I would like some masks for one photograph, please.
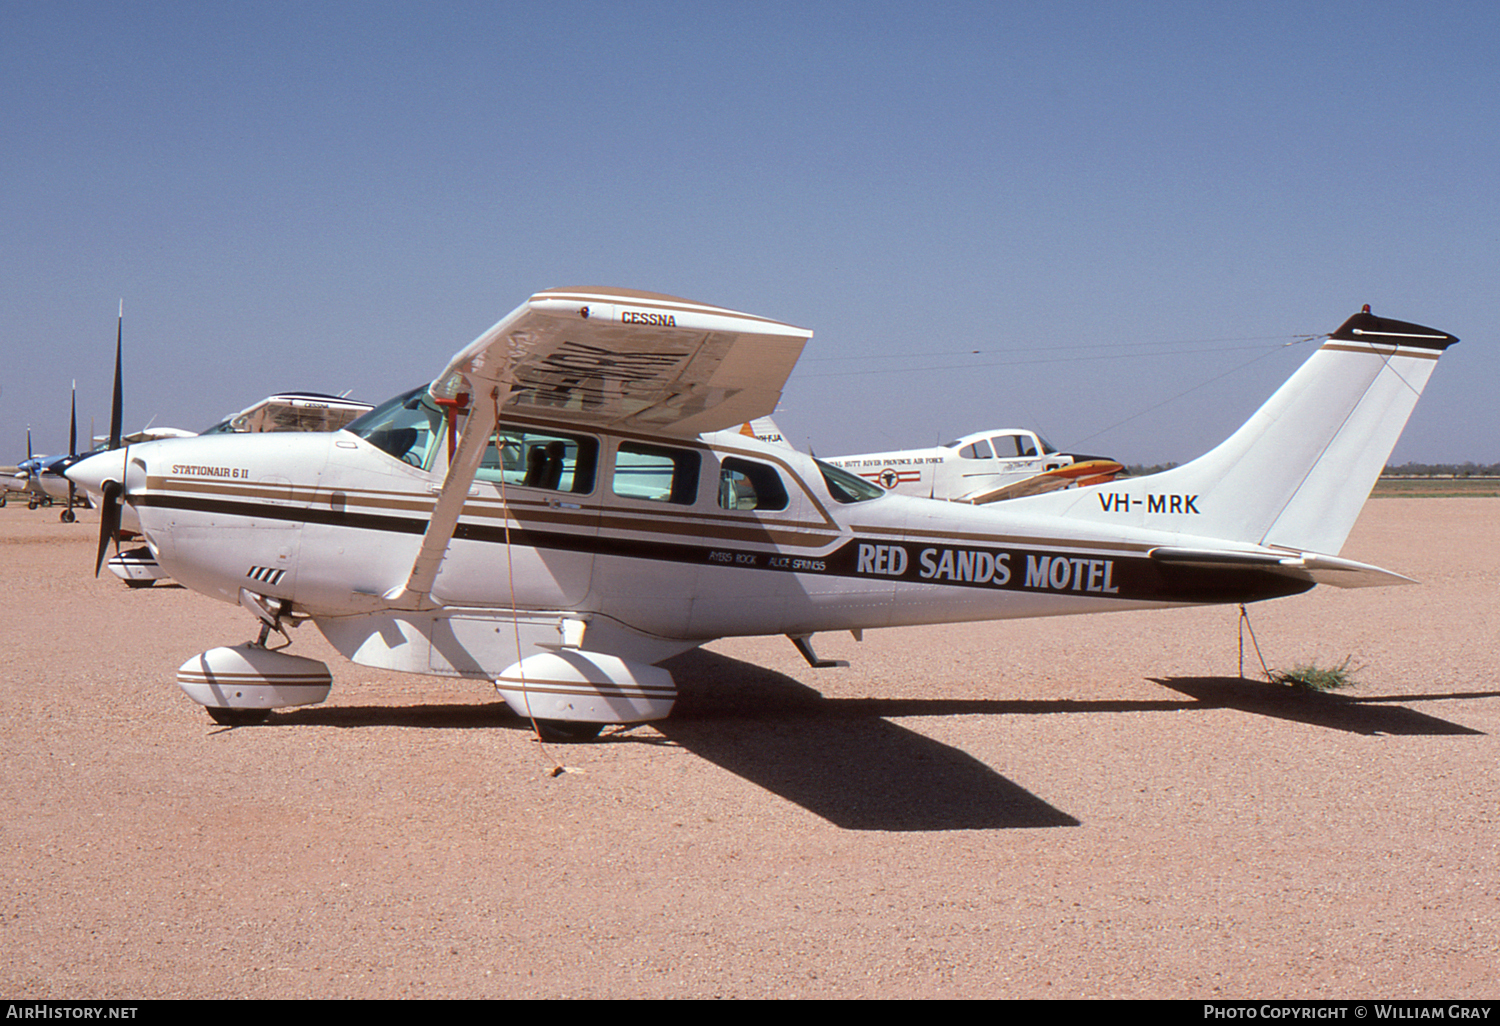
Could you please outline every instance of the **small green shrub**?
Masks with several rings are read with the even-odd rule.
[[[1335,667],[1320,667],[1313,663],[1301,664],[1289,671],[1279,670],[1271,671],[1270,675],[1273,682],[1320,692],[1324,692],[1355,687],[1357,682],[1354,677],[1355,669],[1350,668],[1350,657],[1346,657],[1344,661]]]

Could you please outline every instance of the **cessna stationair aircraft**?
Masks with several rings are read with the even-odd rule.
[[[1351,587],[1405,582],[1407,578],[1336,556],[1437,361],[1453,335],[1360,312],[1347,320],[1239,431],[1202,458],[1164,473],[977,506],[892,494],[860,477],[737,430],[771,411],[811,331],[666,295],[608,289],[555,289],[537,293],[455,356],[434,381],[395,397],[334,434],[215,435],[134,445],[78,463],[69,474],[102,500],[102,532],[108,536],[128,503],[163,569],[184,586],[252,611],[263,623],[259,641],[202,653],[180,667],[178,683],[219,722],[255,722],[273,708],[324,701],[332,681],[324,663],[264,647],[270,632],[312,620],[339,652],[361,665],[486,680],[546,738],[592,738],[603,724],[641,722],[669,716],[677,688],[660,661],[719,637],[785,633],[814,662],[808,639],[816,632],[1261,600],[1300,593],[1322,583]]]

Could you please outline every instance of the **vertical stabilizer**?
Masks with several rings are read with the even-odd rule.
[[[1070,515],[1173,531],[1180,534],[1336,554],[1342,546],[1443,351],[1459,339],[1439,330],[1373,316],[1367,307],[1331,334],[1315,354],[1230,438],[1195,461],[1162,473],[1038,499],[1024,502],[1068,501]]]

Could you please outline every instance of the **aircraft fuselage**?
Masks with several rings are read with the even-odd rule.
[[[242,588],[312,618],[345,655],[362,662],[419,672],[493,677],[525,653],[555,645],[565,620],[585,623],[583,648],[593,639],[648,662],[723,636],[787,634],[1262,599],[1301,592],[1311,583],[1269,573],[1245,574],[1163,564],[1146,555],[1155,546],[1184,544],[1203,496],[1152,497],[1142,484],[1096,486],[1097,502],[1122,509],[1109,531],[1028,515],[1024,499],[998,509],[887,495],[850,502],[811,457],[726,431],[680,442],[595,432],[581,441],[598,447],[590,486],[581,491],[529,485],[499,473],[474,482],[426,602],[392,601],[411,568],[443,481],[442,469],[409,465],[349,431],[318,435],[207,436],[131,446],[126,494],[164,571],[188,587],[236,603]],[[733,492],[760,487],[751,509]],[[692,478],[691,492],[668,480],[673,473]]]

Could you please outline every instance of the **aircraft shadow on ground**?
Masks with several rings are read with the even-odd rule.
[[[1500,692],[1477,692],[1460,694],[1368,697],[1317,691],[1236,677],[1189,677],[1185,678],[1153,678],[1156,683],[1194,698],[1195,703],[1185,708],[1229,708],[1310,725],[1364,735],[1480,735],[1484,733],[1399,705],[1385,703],[1456,698],[1490,698],[1500,696]]]
[[[986,711],[989,703],[901,702],[825,700],[816,691],[787,676],[748,663],[700,650],[666,662],[680,686],[679,701],[671,719],[651,724],[667,740],[845,829],[919,831],[1077,826],[1079,822],[963,752],[885,720],[890,715],[943,715]],[[532,729],[502,702],[456,705],[307,707],[276,711],[267,726],[321,725],[348,728],[384,726],[455,729],[487,728]],[[655,734],[607,730],[598,743],[660,743]]]
[[[881,701],[825,699],[811,688],[783,674],[700,649],[664,663],[679,683],[679,701],[672,718],[655,725],[662,734],[695,754],[798,805],[840,827],[853,830],[926,831],[1077,826],[1080,822],[966,754],[887,720],[900,711]],[[939,703],[919,703],[927,715],[941,715]]]
[[[1156,678],[1154,682],[1187,696],[1187,700],[825,699],[812,688],[784,674],[711,652],[697,650],[663,663],[679,684],[679,701],[671,719],[652,724],[656,731],[675,744],[843,828],[852,830],[927,831],[1078,826],[1080,822],[963,752],[891,722],[891,718],[972,715],[1025,715],[1230,709],[1365,735],[1475,735],[1481,732],[1387,702],[1500,696],[1500,692],[1441,695],[1363,697],[1313,692],[1241,678],[1219,677]],[[446,729],[530,729],[529,724],[500,701],[478,704],[319,707],[279,710],[271,725],[319,724],[346,728],[389,726]],[[606,732],[599,743],[661,743],[654,736],[626,729]]]

